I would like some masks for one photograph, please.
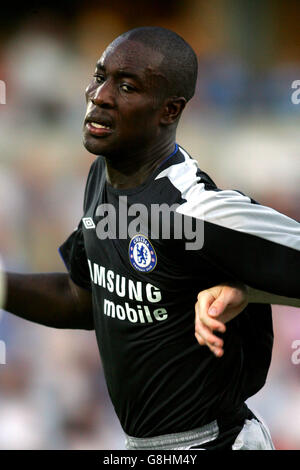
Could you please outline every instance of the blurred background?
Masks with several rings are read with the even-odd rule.
[[[185,111],[178,133],[178,142],[199,161],[200,167],[209,174],[220,188],[238,189],[257,200],[299,220],[300,184],[299,172],[300,136],[300,105],[291,104],[292,82],[300,78],[300,5],[299,1],[261,0],[257,2],[247,0],[121,1],[107,0],[83,2],[73,0],[58,3],[48,2],[1,6],[0,25],[0,79],[6,83],[6,104],[0,104],[0,250],[9,269],[22,272],[65,271],[56,249],[76,226],[81,216],[83,193],[87,174],[94,157],[83,148],[81,133],[85,110],[84,91],[93,73],[95,63],[107,45],[122,32],[141,25],[159,25],[172,29],[183,36],[194,48],[199,58],[199,76],[196,95]],[[108,398],[94,332],[61,331],[39,326],[1,312],[0,339],[6,342],[7,365],[0,365],[0,449],[124,449],[123,434]],[[299,309],[273,306],[275,337],[274,355],[268,379],[264,389],[249,401],[251,405],[269,425],[277,449],[300,449],[300,366],[292,363],[292,342],[300,338]]]

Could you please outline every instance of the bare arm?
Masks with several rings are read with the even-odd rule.
[[[4,307],[5,310],[27,320],[44,325],[56,328],[83,329],[94,329],[92,311],[92,306],[91,293],[73,283],[68,274],[64,273],[26,274],[6,273],[6,282],[7,288],[6,301]]]

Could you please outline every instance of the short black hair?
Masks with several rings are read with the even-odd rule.
[[[188,101],[194,96],[198,71],[198,63],[196,54],[190,45],[180,36],[176,33],[166,28],[155,26],[137,27],[124,33],[116,39],[126,39],[140,42],[163,55],[163,60],[160,66],[160,70],[166,76],[168,83],[165,92],[168,96],[177,97],[183,97]]]

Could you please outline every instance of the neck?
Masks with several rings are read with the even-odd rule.
[[[120,189],[128,189],[136,187],[140,185],[148,178],[164,159],[171,155],[175,148],[175,136],[173,138],[163,143],[154,144],[151,148],[144,149],[143,151],[131,152],[127,154],[122,154],[120,158],[113,158],[105,157],[106,165],[106,177],[109,184],[115,188]]]

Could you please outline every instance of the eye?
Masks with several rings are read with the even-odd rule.
[[[96,73],[92,76],[95,78],[97,83],[102,83],[105,79],[104,75],[103,75]]]
[[[132,86],[125,83],[122,83],[120,87],[122,91],[124,91],[128,93],[135,91],[135,88]]]

